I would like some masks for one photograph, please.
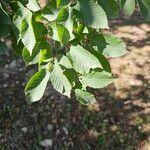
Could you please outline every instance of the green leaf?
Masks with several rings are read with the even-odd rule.
[[[72,89],[71,84],[67,78],[64,74],[63,71],[59,65],[58,62],[55,62],[54,68],[50,75],[50,80],[55,90],[61,93],[62,94],[67,96],[70,97],[71,89],[71,87]]]
[[[117,17],[118,17],[119,13],[119,6],[117,2],[115,1],[117,0],[98,0],[98,2],[102,7],[106,13],[108,17],[112,18],[113,19]]]
[[[93,48],[90,47],[90,51],[99,61],[103,69],[104,70],[108,72],[111,72],[111,67],[109,62],[105,56],[97,51]]]
[[[50,70],[50,69],[52,65],[52,59],[53,61],[52,54],[52,50],[50,45],[46,42],[45,43],[42,49],[41,48],[39,63],[39,70],[44,69],[42,68],[46,68],[46,69]]]
[[[56,22],[52,22],[52,23],[48,25],[51,27],[52,31],[52,36],[51,34],[52,39],[60,42],[61,46],[66,45],[64,44],[68,44],[66,43],[70,40],[70,36],[69,32],[65,26],[61,24],[56,24]]]
[[[35,48],[30,56],[30,53],[25,47],[22,52],[22,55],[23,59],[28,67],[28,65],[32,65],[38,63],[40,54],[38,49]]]
[[[64,74],[67,78],[71,84],[72,86],[72,88],[76,86],[75,85],[79,84],[77,83],[78,81],[78,73],[72,68],[68,68],[66,69],[65,69],[63,73],[64,73]]]
[[[77,28],[76,27],[75,31],[80,37],[82,35],[85,28],[85,25],[81,23],[82,24],[79,24]]]
[[[38,0],[28,0],[28,4],[26,5],[28,9],[34,12],[39,11],[41,9],[37,1]]]
[[[57,30],[60,43],[62,46],[64,45],[69,41],[70,37],[69,31],[65,28],[66,27],[61,24],[58,24],[57,26]]]
[[[72,67],[70,60],[68,58],[68,56],[67,58],[64,54],[63,57],[60,59],[59,64],[69,69],[69,68],[73,68]]]
[[[49,26],[51,29],[52,33],[51,34],[51,38],[56,41],[60,41],[59,37],[58,36],[57,26],[56,22],[51,22],[49,25]]]
[[[57,7],[62,6],[68,5],[70,1],[71,0],[56,0],[57,4]]]
[[[52,52],[51,48],[49,48],[47,49],[46,47],[41,50],[41,51],[39,63],[40,64],[47,62],[49,62],[52,57]]]
[[[63,23],[67,21],[69,14],[67,9],[66,8],[62,8],[59,12],[57,18],[57,23]]]
[[[35,37],[37,41],[41,40],[41,38],[42,38],[48,33],[47,29],[42,23],[38,22],[33,21],[35,22],[31,23],[33,24],[33,28],[35,35]],[[39,31],[40,31],[40,32],[39,33]]]
[[[107,56],[110,57],[119,57],[124,55],[128,53],[127,49],[126,51],[126,46],[124,42],[119,38],[111,35],[109,34],[99,34],[95,35],[91,37],[90,38],[91,43],[94,48],[95,49],[96,49],[100,52],[107,57]]]
[[[99,60],[104,70],[108,72],[111,72],[111,67],[109,62],[104,55],[103,55],[99,53],[95,53],[95,57],[96,55]]]
[[[21,4],[19,2],[20,8],[16,13],[14,17],[14,23],[18,30],[19,38],[21,38],[22,41],[25,47],[29,50],[30,54],[32,54],[32,51],[36,43],[36,40],[35,35],[33,30],[32,21],[32,12],[31,12],[27,9]]]
[[[21,37],[22,41],[26,48],[29,50],[30,54],[32,54],[32,51],[36,43],[35,33],[34,35],[34,33],[32,24],[30,24],[30,22],[32,18],[33,17],[29,18],[26,20],[25,18],[22,22],[21,35]]]
[[[70,7],[68,8],[69,10],[68,12],[67,8],[63,8],[62,8],[59,13],[56,21],[58,25],[61,24],[66,28],[69,33],[69,37],[71,37],[68,39],[72,40],[74,38],[73,31],[73,11],[72,7]]]
[[[52,6],[48,5],[47,5],[42,12],[42,17],[46,19],[50,22],[55,21],[57,18],[59,12],[58,9],[54,9]]]
[[[62,46],[66,44],[69,41],[73,39],[74,39],[73,30],[73,24],[72,15],[73,11],[72,13],[72,9],[70,6],[69,10],[69,14],[68,11],[66,8],[61,9],[61,10],[58,15],[56,22],[52,22],[48,25],[51,27],[52,31],[52,39],[53,39],[60,42]]]
[[[38,72],[30,79],[25,88],[25,94],[27,98],[27,101],[31,103],[31,102],[35,102],[41,99],[43,95],[47,85],[47,83],[49,79],[49,75],[50,75],[48,71],[43,69],[44,70],[42,70]]]
[[[79,45],[75,46],[71,46],[70,50],[68,54],[68,56],[72,62],[73,68],[78,72],[82,74],[88,73],[91,67],[92,68],[102,68],[100,63],[98,59],[88,51]]]
[[[92,104],[96,102],[96,100],[93,94],[90,93],[79,89],[76,89],[75,92],[76,97],[79,102],[84,105],[87,105]]]
[[[43,60],[44,62],[45,58],[48,58],[52,56],[51,52],[52,54],[52,52],[50,44],[45,41],[46,40],[42,40],[36,44],[31,55],[30,55],[29,51],[25,48],[23,50],[22,55],[25,62],[27,66],[30,65],[37,64],[39,62],[41,64]],[[41,51],[42,51],[44,50],[48,51],[48,55],[47,52],[45,56],[45,53],[41,53]]]
[[[107,56],[114,57],[119,57],[124,55],[128,53],[128,51],[126,49],[126,44],[119,38],[108,34],[104,34],[104,37],[107,44],[105,49],[103,50],[103,54]]]
[[[102,88],[108,85],[113,82],[114,78],[111,73],[109,73],[105,71],[100,71],[102,72],[94,72],[81,76],[80,77],[80,81],[86,86],[88,86],[94,88]]]
[[[146,20],[147,21],[149,22],[150,20],[150,0],[138,0],[139,6],[140,6],[140,10],[142,14],[142,15]]]
[[[90,27],[97,29],[102,28],[108,28],[108,22],[107,17],[105,12],[99,4],[98,6],[98,3],[93,0],[79,0],[79,2],[76,8],[80,13],[78,16],[84,23]]]
[[[107,44],[103,35],[101,34],[95,34],[89,37],[91,43],[93,47],[99,50],[99,52],[101,52],[102,53],[104,49],[105,49]]]
[[[127,16],[133,15],[131,14],[134,12],[135,8],[135,0],[121,0],[121,6],[123,9],[124,14]]]
[[[69,15],[67,21],[65,22],[65,26],[69,32],[70,36],[70,40],[73,40],[75,38],[73,32],[73,8],[71,7],[69,7]]]

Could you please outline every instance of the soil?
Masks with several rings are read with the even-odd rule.
[[[140,18],[137,11],[134,15],[128,18],[123,17],[111,22],[111,31],[117,36],[122,38],[126,42],[129,53],[123,57],[110,60],[113,72],[117,77],[114,83],[104,89],[96,90],[91,89],[97,100],[96,104],[86,107],[79,104],[74,97],[69,99],[59,94],[49,85],[42,100],[31,105],[27,105],[24,94],[24,87],[27,80],[35,71],[32,67],[26,68],[22,60],[19,58],[11,60],[8,56],[1,58],[0,71],[0,150],[80,150],[150,150],[150,26]]]

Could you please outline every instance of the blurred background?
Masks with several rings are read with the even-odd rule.
[[[88,107],[82,106],[73,97],[69,99],[59,94],[49,85],[42,100],[29,106],[26,103],[24,93],[24,87],[26,82],[32,75],[36,69],[31,67],[27,68],[21,58],[15,58],[11,51],[9,55],[0,56],[0,150],[50,150],[102,150],[150,150],[150,25],[144,22],[137,10],[131,17],[125,17],[121,15],[117,20],[110,22],[111,31],[110,32],[121,38],[126,42],[129,53],[125,56],[120,58],[110,60],[113,72],[117,77],[114,83],[104,89],[96,90],[91,89],[97,99],[97,103]],[[8,40],[6,45],[10,44]]]

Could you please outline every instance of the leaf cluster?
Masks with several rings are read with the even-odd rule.
[[[10,27],[13,32],[12,36],[15,38],[15,45],[21,54],[27,66],[37,64],[38,66],[38,72],[30,79],[25,88],[25,92],[28,102],[36,102],[42,98],[48,82],[52,84],[55,90],[66,96],[70,97],[72,91],[76,96],[77,100],[82,104],[86,105],[94,103],[96,101],[94,95],[87,91],[87,87],[96,88],[102,88],[113,82],[114,78],[111,72],[111,68],[108,59],[122,56],[126,54],[127,52],[125,43],[120,39],[103,31],[109,29],[108,20],[113,19],[118,17],[120,11],[122,11],[128,16],[132,14],[135,8],[136,4],[139,4],[140,9],[143,16],[147,21],[150,21],[150,0],[73,0],[50,0],[44,4],[36,0],[9,1],[0,1],[0,16],[1,20],[0,25],[1,25],[0,36],[3,37],[10,33]],[[3,53],[6,47],[2,41],[0,41],[0,54]]]

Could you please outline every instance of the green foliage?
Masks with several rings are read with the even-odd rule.
[[[87,92],[79,89],[76,89],[75,92],[77,99],[80,103],[84,105],[88,105],[93,103],[97,101],[96,100],[93,94]]]
[[[41,7],[41,5],[37,0],[19,1],[6,1],[2,0],[0,3],[0,18],[1,20],[0,25],[2,30],[0,30],[0,37],[3,38],[11,34],[16,44],[24,46],[17,46],[17,51],[19,50],[27,66],[37,64],[38,66],[38,71],[28,82],[25,89],[25,94],[29,103],[40,100],[42,97],[49,81],[57,91],[64,95],[70,97],[72,92],[76,95],[77,100],[82,104],[87,105],[94,103],[96,101],[94,95],[87,91],[87,87],[96,88],[102,88],[113,82],[114,78],[111,72],[111,68],[108,59],[109,58],[119,57],[125,55],[127,52],[125,43],[120,39],[112,35],[106,34],[105,31],[109,28],[108,23],[108,18],[114,19],[118,17],[120,9],[128,16],[134,12],[135,4],[139,4],[140,9],[143,16],[148,21],[150,21],[150,0],[74,0],[49,0],[45,5],[45,7]],[[3,41],[0,41],[0,54],[5,54],[6,46]]]
[[[147,21],[150,21],[150,1],[148,0],[138,0],[138,1],[140,8],[142,14]]]
[[[43,95],[48,82],[50,73],[46,70],[44,69],[38,72],[31,78],[27,84],[25,89],[25,93],[27,97],[27,101],[29,102],[33,102],[37,101],[41,99]]]
[[[70,82],[66,76],[65,75],[61,67],[56,60],[55,63],[53,67],[52,72],[50,74],[50,79],[51,83],[56,90],[64,95],[68,96],[69,97],[70,97],[71,89],[72,87]]]
[[[93,0],[79,0],[79,2],[77,4],[76,8],[78,11],[78,17],[88,26],[92,28],[98,29],[103,28],[108,28],[108,22],[105,11],[104,11],[100,5]]]
[[[106,86],[112,82],[114,78],[112,77],[114,76],[110,75],[112,74],[105,71],[94,71],[85,75],[80,76],[80,80],[86,87],[88,86],[94,88],[102,88]]]
[[[114,18],[118,17],[119,13],[119,9],[118,4],[116,0],[98,0],[98,2],[102,7],[106,13],[109,18]]]
[[[135,4],[136,1],[134,0],[121,0],[121,6],[125,14],[125,15],[129,16],[134,12]]]

